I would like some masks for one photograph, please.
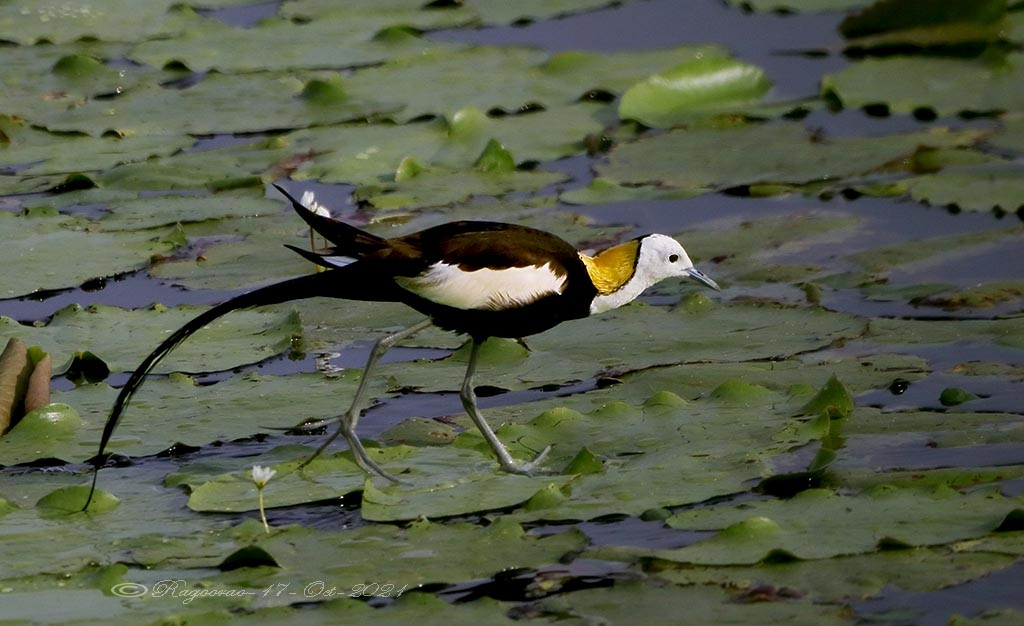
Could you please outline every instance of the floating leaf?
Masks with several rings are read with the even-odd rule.
[[[692,118],[694,114],[727,110],[731,106],[748,103],[762,96],[771,86],[762,69],[755,66],[729,58],[710,56],[685,63],[649,77],[633,86],[623,94],[619,107],[619,116],[625,119],[634,119],[652,127],[669,127]]]
[[[76,131],[98,136],[111,132],[121,135],[166,135],[258,132],[272,129],[297,128],[362,118],[397,108],[365,96],[359,87],[344,82],[347,96],[326,106],[299,98],[309,81],[318,79],[319,75],[273,74],[228,75],[211,73],[197,84],[184,89],[154,85],[139,86],[110,101],[92,100],[77,108],[44,118],[33,118],[34,122],[54,131]],[[150,113],[157,108],[166,115],[154,116]]]
[[[681,617],[702,624],[783,623],[795,626],[832,626],[851,623],[844,609],[838,606],[818,605],[806,600],[791,598],[760,602],[744,601],[722,588],[712,585],[695,585],[685,586],[634,581],[627,582],[617,581],[612,587],[596,588],[545,598],[538,603],[545,615],[579,619],[588,624],[610,624],[629,623],[634,620],[650,624],[678,624]]]
[[[674,528],[705,529],[726,526],[725,530],[708,539],[680,549],[651,551],[651,555],[674,561],[707,564],[754,563],[781,551],[803,560],[874,551],[881,540],[895,540],[910,546],[936,544],[983,536],[992,531],[1015,505],[1013,500],[991,492],[974,492],[965,496],[946,488],[929,493],[916,490],[880,487],[859,496],[841,496],[824,490],[807,490],[791,499],[746,503],[741,507],[722,507],[680,513],[669,519],[668,524]],[[826,524],[832,531],[820,537],[815,530]],[[808,540],[812,533],[818,537],[813,541]]]
[[[943,406],[955,406],[974,399],[978,399],[976,395],[962,389],[950,387],[943,389],[940,395],[940,401]]]
[[[1024,207],[1024,172],[1017,170],[981,170],[977,171],[947,171],[910,179],[906,182],[912,197],[916,200],[939,206],[950,206],[969,211],[982,211],[1001,210],[1007,213],[1015,213]]]
[[[983,0],[967,3],[956,0],[878,0],[860,12],[846,17],[840,24],[839,29],[841,34],[858,46],[888,46],[902,44],[925,46],[994,41],[1002,37],[1005,26],[1003,19],[1006,14],[1006,0]]]
[[[801,409],[804,414],[813,415],[824,412],[834,419],[848,417],[853,409],[854,403],[849,391],[838,378],[833,374],[823,388],[806,404]]]
[[[70,305],[55,313],[45,326],[27,328],[8,318],[0,317],[0,337],[19,335],[50,348],[55,361],[67,362],[75,351],[89,349],[104,361],[111,371],[132,371],[147,353],[157,346],[167,333],[178,328],[201,311],[199,307],[168,308],[158,304],[146,309],[127,310],[101,305],[85,307]],[[301,334],[301,326],[296,312],[239,311],[206,327],[158,365],[157,371],[218,371],[268,358],[289,349],[294,338]]]
[[[67,515],[83,512],[82,511],[90,492],[89,486],[72,486],[58,489],[43,497],[36,503],[36,507],[50,514]],[[87,513],[91,514],[107,512],[117,507],[120,501],[113,495],[101,490],[96,490],[93,494]]]
[[[175,3],[171,0],[157,0],[140,7],[131,0],[104,0],[95,3],[63,6],[44,3],[36,3],[21,7],[5,6],[0,11],[0,31],[5,33],[4,38],[26,44],[32,44],[40,40],[57,43],[72,41],[84,38],[93,38],[111,41],[131,41],[142,38],[176,33],[195,25],[200,19],[192,10],[170,10]]]
[[[953,115],[963,112],[1019,111],[1024,105],[1024,53],[1008,54],[1004,62],[992,63],[981,60],[967,60],[950,58],[900,57],[877,59],[865,59],[849,66],[838,73],[824,76],[821,83],[823,93],[834,96],[847,108],[883,104],[895,113],[911,113],[918,109],[930,110],[941,116]],[[943,77],[939,81],[932,77]]]
[[[11,266],[40,268],[35,272],[13,272],[6,275],[0,296],[10,298],[42,290],[72,287],[94,278],[110,276],[146,267],[152,255],[170,252],[177,246],[164,240],[159,232],[108,233],[87,228],[88,220],[64,216],[29,215],[15,216],[7,212],[0,212],[0,237],[5,243],[0,250],[0,263]]]
[[[677,130],[622,145],[611,152],[606,163],[597,165],[598,174],[621,183],[638,184],[655,184],[692,190],[714,187],[728,187],[765,182],[800,183],[837,178],[866,173],[879,168],[894,160],[911,154],[921,146],[937,147],[968,144],[980,138],[978,134],[941,131],[852,138],[812,139],[802,125],[791,123],[745,125],[733,128]]]

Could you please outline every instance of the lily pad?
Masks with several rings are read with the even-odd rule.
[[[996,41],[1005,35],[1006,3],[1002,0],[983,0],[966,4],[953,0],[898,0],[879,0],[860,12],[846,17],[840,25],[839,31],[857,47],[908,45],[931,46]]]
[[[113,201],[105,206],[108,213],[101,218],[100,223],[104,230],[137,230],[177,224],[186,224],[209,220],[251,218],[280,212],[282,206],[279,202],[265,198],[261,189],[257,191],[233,191],[207,195],[169,195]]]
[[[677,130],[619,146],[597,168],[598,174],[621,183],[650,184],[694,190],[716,187],[728,187],[766,182],[785,183],[805,183],[863,174],[879,169],[898,158],[910,155],[921,146],[969,145],[981,136],[972,132],[922,132],[871,137],[823,139],[811,137],[801,124],[789,123],[745,125],[733,128]]]
[[[909,187],[911,196],[916,200],[939,206],[952,206],[969,211],[982,211],[1001,210],[1007,213],[1014,213],[1024,207],[1024,172],[1017,170],[982,170],[980,171],[950,171],[909,179],[906,183]]]
[[[543,599],[539,604],[542,616],[563,621],[574,618],[585,624],[605,623],[610,624],[630,623],[635,620],[651,624],[666,624],[679,623],[680,617],[702,624],[784,623],[796,626],[836,625],[853,623],[843,607],[832,605],[817,605],[803,599],[782,599],[772,602],[747,602],[723,589],[713,586],[692,585],[688,586],[632,581],[616,583],[612,588],[593,588]]]
[[[151,255],[168,253],[177,247],[172,231],[144,231],[111,233],[90,228],[90,221],[82,218],[34,213],[17,216],[0,210],[0,237],[6,242],[0,251],[0,262],[9,267],[37,268],[32,272],[11,272],[6,276],[0,296],[7,298],[16,297],[43,290],[73,287],[93,278],[111,276],[147,267]]]
[[[696,113],[718,112],[728,110],[730,106],[746,104],[760,98],[771,86],[762,69],[755,66],[729,58],[710,56],[685,63],[653,75],[631,87],[623,94],[619,107],[619,115],[625,119],[633,119],[654,127],[669,127],[693,118]]]
[[[554,160],[582,152],[584,139],[588,134],[597,132],[615,116],[608,107],[595,103],[580,103],[521,114],[493,117],[476,107],[465,107],[451,114],[450,119],[403,125],[343,125],[298,131],[286,137],[295,150],[308,150],[314,156],[298,168],[295,179],[315,178],[324,182],[340,182],[364,185],[391,181],[402,159],[409,156],[425,166],[464,167],[474,164],[492,137],[502,143],[519,163]]]
[[[0,116],[0,133],[9,138],[0,154],[0,168],[14,166],[20,176],[34,176],[92,171],[106,169],[122,163],[143,161],[150,157],[167,156],[194,144],[193,138],[181,136],[115,137],[60,136],[36,129],[8,117]]]
[[[327,103],[303,97],[306,87],[316,81],[332,80],[331,74],[279,74],[271,73],[232,75],[211,73],[197,84],[184,89],[155,85],[144,85],[127,91],[114,100],[92,100],[75,109],[32,121],[54,131],[76,131],[98,136],[108,133],[123,135],[161,135],[239,133],[305,127],[363,118],[397,108],[365,95],[360,86],[343,81],[343,94]],[[156,118],[150,113],[156,108],[166,113]]]
[[[252,28],[242,29],[211,21],[200,28],[192,28],[174,37],[149,40],[134,48],[131,53],[131,59],[160,68],[172,62],[181,63],[193,71],[204,72],[212,70],[227,73],[313,69],[337,69],[374,64],[397,58],[460,49],[457,44],[429,40],[409,31],[392,38],[373,35],[389,25],[399,24],[390,21],[396,16],[348,11],[331,19],[322,19],[301,23],[279,19],[264,20]],[[265,55],[267,49],[279,50],[279,54]]]
[[[57,5],[46,2],[33,2],[17,6],[8,5],[0,9],[0,32],[4,32],[4,38],[24,44],[31,44],[43,40],[55,43],[68,42],[84,38],[93,38],[110,41],[133,41],[143,38],[177,33],[195,25],[202,19],[190,9],[171,0],[156,0],[141,7],[131,0],[93,0],[87,4]]]
[[[147,309],[129,310],[101,305],[80,306],[70,305],[55,313],[45,326],[27,328],[8,318],[0,317],[0,337],[21,336],[34,343],[47,346],[57,363],[67,363],[76,351],[89,350],[103,360],[112,371],[130,371],[170,332],[181,326],[200,312],[202,308],[185,306],[174,308],[155,305]],[[242,310],[217,321],[200,331],[159,365],[157,371],[183,371],[200,372],[219,371],[265,359],[290,349],[293,341],[302,332],[298,317],[294,311],[280,313]]]
[[[815,559],[876,551],[881,542],[911,546],[939,544],[984,536],[999,526],[1004,516],[1020,503],[990,491],[976,492],[965,495],[941,488],[931,493],[918,490],[880,487],[858,496],[841,496],[825,490],[807,490],[791,499],[748,503],[738,506],[698,510],[678,514],[667,520],[670,527],[682,529],[702,529],[725,528],[711,538],[680,549],[651,551],[651,556],[679,562],[714,564],[756,563],[777,553],[801,559]],[[823,535],[815,533],[823,524],[833,531]]]
[[[41,498],[36,505],[40,510],[53,514],[71,515],[81,512],[89,495],[89,487],[73,486],[59,489]],[[88,514],[101,513],[115,508],[119,503],[119,499],[109,493],[99,490],[93,494],[93,500],[89,505]]]
[[[966,112],[1018,111],[1024,106],[1024,54],[1014,53],[1006,56],[1005,60],[994,62],[945,58],[915,57],[900,57],[862,60],[837,73],[824,76],[821,83],[823,93],[834,97],[846,107],[859,107],[868,105],[885,104],[892,112],[911,113],[920,108],[928,109],[942,116]]]
[[[666,567],[657,569],[657,576],[678,584],[727,585],[744,591],[755,597],[759,589],[768,594],[770,589],[818,602],[842,602],[879,596],[888,587],[917,592],[932,591],[973,580],[1008,567],[1013,559],[1007,555],[971,554],[931,548],[919,548],[910,550],[898,550],[812,561],[796,561],[763,563],[752,566],[698,567],[677,565],[671,562],[656,561]],[[617,551],[597,549],[594,556],[612,559]]]
[[[196,385],[194,380],[179,375],[147,381],[132,402],[111,442],[111,451],[129,455],[155,454],[177,442],[193,446],[202,446],[214,442],[248,437],[267,428],[289,428],[310,418],[330,418],[343,412],[355,390],[357,376],[349,374],[331,378],[316,374],[295,374],[287,376],[264,376],[249,372],[212,385]],[[104,384],[93,384],[55,395],[61,400],[74,405],[86,419],[74,446],[66,448],[63,454],[52,454],[60,458],[83,458],[94,454],[100,433],[117,391]],[[313,451],[302,449],[286,458],[304,457]],[[25,448],[22,459],[33,460],[33,448]],[[282,483],[276,479],[270,485]]]
[[[402,102],[406,105],[394,119],[404,122],[426,115],[445,115],[470,105],[486,111],[496,108],[509,112],[534,104],[550,107],[569,104],[590,91],[598,89],[620,93],[644,76],[673,67],[687,60],[709,55],[725,55],[715,46],[684,46],[675,49],[608,54],[567,52],[551,56],[541,51],[521,48],[502,48],[480,47],[453,53],[428,53],[415,58],[394,60],[379,66],[358,71],[347,82],[356,93],[373,93],[380,102]]]

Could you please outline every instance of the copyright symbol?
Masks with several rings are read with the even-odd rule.
[[[140,597],[147,593],[148,589],[145,585],[131,582],[125,582],[113,585],[110,590],[114,595],[121,597]]]

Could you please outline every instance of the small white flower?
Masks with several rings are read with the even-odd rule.
[[[314,192],[306,190],[301,197],[301,203],[312,212],[320,216],[329,218],[332,217],[330,211],[325,207],[316,201]]]
[[[263,467],[259,465],[254,465],[252,469],[252,479],[258,488],[262,489],[273,477],[277,472],[269,467]]]

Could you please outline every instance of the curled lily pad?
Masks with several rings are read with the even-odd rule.
[[[633,86],[623,94],[619,107],[619,113],[622,118],[637,120],[649,126],[660,127],[670,126],[692,118],[695,113],[727,110],[731,105],[743,104],[756,100],[769,89],[770,83],[761,68],[739,61],[724,57],[710,56],[688,62],[651,76]]]

